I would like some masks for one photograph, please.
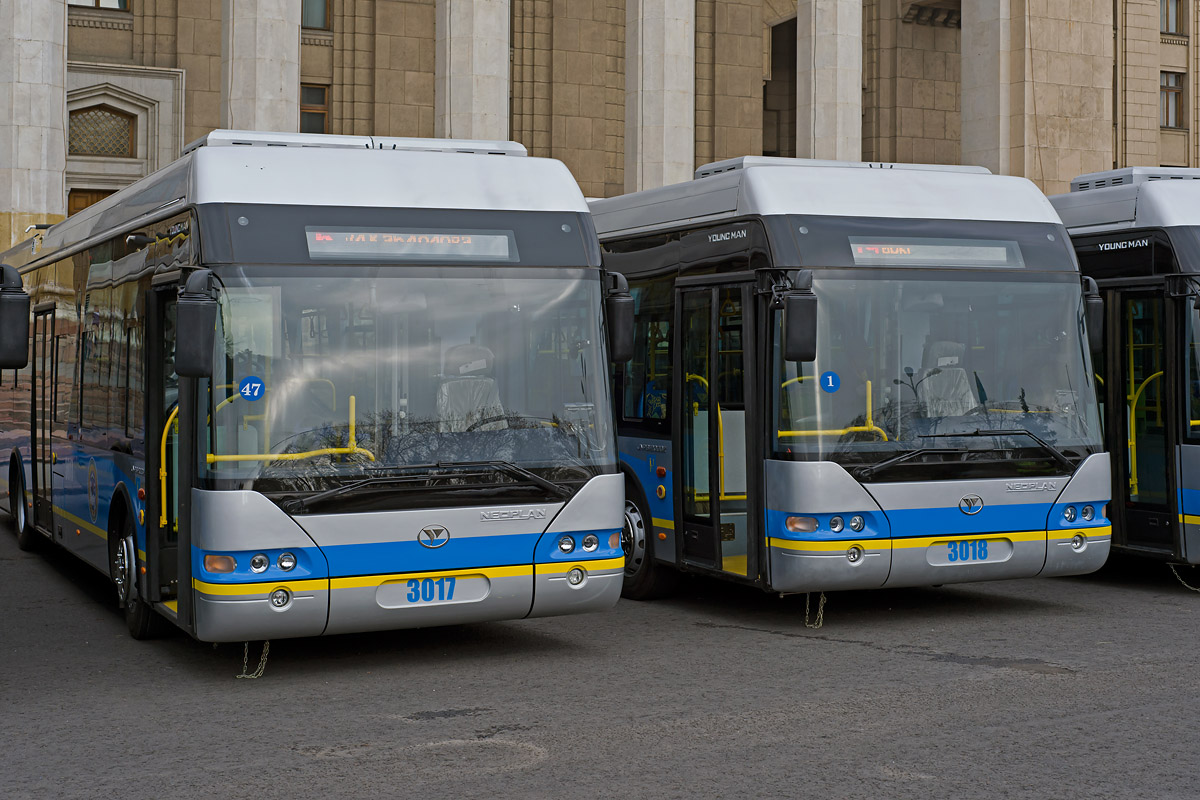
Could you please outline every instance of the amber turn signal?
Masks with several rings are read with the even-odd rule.
[[[236,561],[232,556],[207,554],[204,558],[204,567],[206,571],[213,573],[232,573],[236,568]]]

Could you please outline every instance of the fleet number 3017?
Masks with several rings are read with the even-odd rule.
[[[437,578],[411,579],[407,581],[408,594],[406,599],[412,603],[423,602],[448,601],[453,599],[456,578],[452,576],[446,576]]]

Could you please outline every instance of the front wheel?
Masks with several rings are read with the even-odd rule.
[[[654,562],[654,538],[650,523],[651,518],[644,505],[636,499],[636,488],[627,483],[624,519],[621,541],[625,557],[625,569],[622,593],[624,597],[637,600],[655,599],[671,593],[677,584],[679,575],[675,570]]]
[[[123,610],[127,627],[132,637],[139,640],[153,638],[162,634],[166,628],[165,620],[138,596],[136,584],[136,563],[134,532],[131,520],[123,525],[120,537],[111,548],[110,559],[110,575],[115,585],[118,603]]]

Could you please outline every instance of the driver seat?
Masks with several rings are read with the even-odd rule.
[[[963,416],[978,405],[970,380],[965,369],[960,366],[966,348],[964,344],[947,341],[934,341],[927,345],[923,358],[922,368],[918,377],[917,394],[929,417]]]
[[[437,404],[439,432],[464,432],[468,430],[502,430],[508,427],[496,382],[492,376],[495,358],[494,354],[489,348],[473,344],[453,346],[447,350],[444,359],[443,377],[437,391]]]

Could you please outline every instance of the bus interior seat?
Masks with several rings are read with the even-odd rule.
[[[933,341],[928,344],[923,355],[922,368],[917,380],[917,396],[925,406],[927,417],[962,416],[978,405],[971,383],[966,371],[961,365],[966,348],[964,344],[948,341]]]
[[[443,377],[437,391],[437,406],[440,432],[463,432],[469,430],[502,430],[508,427],[496,382],[492,376],[496,356],[489,348],[473,344],[453,346],[447,350],[444,359]]]

